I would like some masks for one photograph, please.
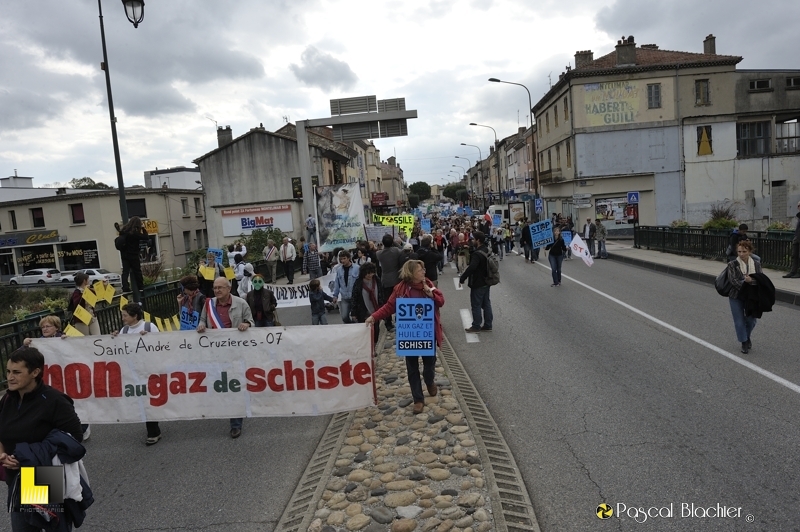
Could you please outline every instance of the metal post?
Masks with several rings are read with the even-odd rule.
[[[314,201],[314,193],[311,172],[311,156],[309,151],[308,136],[306,129],[307,121],[302,121],[298,120],[296,123],[296,134],[298,154],[298,158],[303,198],[303,208],[306,213],[301,213],[300,219],[304,221],[309,213],[316,218],[317,216]],[[316,220],[318,229],[316,233],[317,241],[317,246],[319,246],[319,233],[320,221]]]

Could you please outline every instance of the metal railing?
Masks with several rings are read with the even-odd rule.
[[[699,228],[675,228],[668,226],[636,226],[634,230],[634,247],[721,261],[726,261],[726,250],[729,244],[731,230],[710,230]],[[748,236],[755,248],[754,253],[759,256],[764,267],[779,270],[789,270],[791,263],[791,244],[794,232],[786,231],[748,231]]]

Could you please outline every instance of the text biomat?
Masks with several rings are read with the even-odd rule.
[[[229,379],[226,372],[221,372],[220,377],[211,383],[207,371],[187,372],[178,371],[148,375],[147,384],[124,384],[120,364],[116,362],[96,362],[92,364],[71,363],[64,366],[50,365],[44,367],[44,382],[74,399],[135,397],[149,395],[151,406],[158,407],[166,404],[170,395],[209,393],[209,384],[215,393],[242,392],[242,383],[237,379]],[[348,359],[338,366],[329,365],[317,367],[314,360],[306,360],[302,367],[295,367],[291,360],[284,361],[282,368],[265,369],[260,367],[250,367],[245,370],[244,390],[251,393],[270,391],[276,393],[296,391],[328,390],[340,387],[372,384],[372,365],[368,362],[360,362],[355,365]]]

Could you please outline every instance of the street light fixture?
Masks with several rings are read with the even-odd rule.
[[[500,184],[500,176],[499,174],[500,170],[499,157],[498,146],[498,142],[497,135],[495,129],[490,126],[474,123],[470,123],[469,126],[475,126],[488,128],[492,130],[494,134],[495,141],[494,145],[495,149],[494,153],[497,160],[498,159],[496,166],[496,172],[498,188],[498,192],[501,189]],[[491,174],[491,166],[488,173]],[[490,190],[491,188],[491,178],[490,180]]]
[[[467,143],[460,143],[461,145],[466,146],[475,147],[479,152],[479,160],[476,165],[480,162],[481,166],[479,177],[480,190],[481,198],[481,210],[486,210],[485,199],[482,170],[483,164],[482,153],[479,146],[466,144]]]
[[[529,89],[524,85],[519,83],[501,80],[497,78],[489,78],[488,81],[491,82],[503,83],[515,85],[523,87],[527,91],[529,102],[529,118],[531,130],[531,135],[533,135],[532,126],[532,122],[533,116],[531,95]],[[537,199],[539,196],[539,184],[537,168],[537,154],[533,152],[534,180],[534,195]]]
[[[105,39],[102,9],[102,1],[98,0],[98,6],[103,56],[103,61],[101,68],[105,73],[110,122],[119,194],[120,210],[123,225],[128,222],[128,213],[123,176],[122,172],[116,126],[116,119],[114,111],[107,50]],[[137,27],[144,17],[144,0],[123,0],[127,18]],[[136,283],[135,276],[131,275],[131,285],[134,302],[139,302],[140,298],[139,288]]]

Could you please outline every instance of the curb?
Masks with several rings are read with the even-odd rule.
[[[660,273],[665,273],[708,284],[714,284],[716,276],[684,268],[677,267],[650,261],[623,256],[608,252],[609,259],[621,262],[643,268],[656,271]],[[799,294],[776,288],[775,294],[776,302],[781,302],[796,306],[800,306],[800,294]]]

